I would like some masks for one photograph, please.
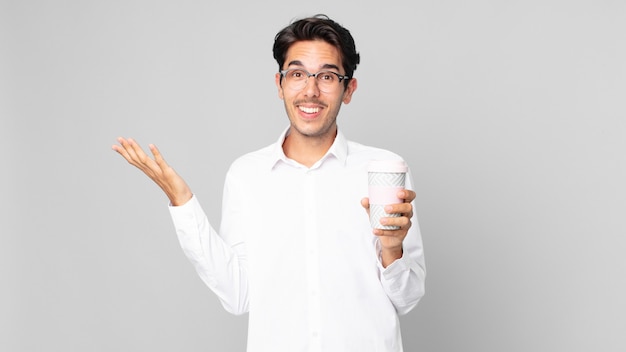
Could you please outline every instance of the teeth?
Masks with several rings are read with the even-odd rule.
[[[310,108],[299,106],[299,109],[304,112],[310,114],[316,113],[320,111],[320,108],[316,107],[314,108]]]

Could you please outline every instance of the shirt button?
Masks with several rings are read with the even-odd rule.
[[[312,335],[313,338],[318,338],[319,335],[318,332],[313,332]]]

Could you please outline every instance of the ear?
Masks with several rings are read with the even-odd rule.
[[[284,100],[283,87],[282,89],[281,82],[281,75],[280,73],[276,73],[275,76],[275,81],[278,91],[278,95],[281,100]]]
[[[348,83],[348,84],[343,94],[343,96],[342,100],[344,104],[346,104],[350,103],[352,96],[352,94],[356,91],[358,84],[357,85],[357,80],[356,78],[352,78]]]

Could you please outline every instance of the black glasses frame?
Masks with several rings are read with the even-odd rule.
[[[281,74],[281,78],[286,76],[290,71],[302,71],[307,77],[307,81],[305,81],[305,86],[308,81],[308,78],[313,77],[317,79],[318,75],[324,73],[331,73],[337,76],[338,78],[338,82],[340,83],[344,80],[348,80],[351,78],[348,76],[339,74],[339,73],[333,71],[327,70],[323,70],[318,72],[314,74],[311,73],[306,70],[299,68],[294,68],[292,69],[282,70],[278,72]]]

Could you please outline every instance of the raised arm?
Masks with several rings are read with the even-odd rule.
[[[157,184],[163,190],[173,206],[183,205],[192,198],[192,192],[182,177],[177,174],[173,168],[168,165],[155,145],[150,144],[149,148],[154,158],[147,155],[139,145],[131,138],[126,139],[122,137],[118,137],[118,144],[113,145],[112,149],[118,153],[129,163],[139,169]]]

